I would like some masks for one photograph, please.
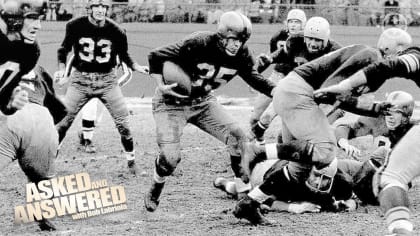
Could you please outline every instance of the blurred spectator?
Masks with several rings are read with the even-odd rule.
[[[391,13],[399,13],[399,2],[395,0],[388,0],[384,2],[384,14],[385,16]]]
[[[153,22],[163,22],[165,14],[165,4],[163,0],[156,0],[155,2],[154,0],[153,9],[154,11],[152,19]]]
[[[251,3],[250,8],[248,12],[248,16],[251,22],[254,23],[261,23],[262,21],[262,19],[260,15],[260,6],[261,4],[259,0],[253,0]]]
[[[210,11],[208,12],[207,23],[210,24],[217,24],[219,19],[220,19],[220,17],[223,13],[223,11],[219,8],[221,7],[216,7],[218,8],[214,11]]]
[[[366,1],[363,1],[366,3],[366,7],[368,8],[370,12],[369,21],[369,25],[379,27],[381,24],[381,14],[382,16],[381,9],[381,5],[379,1],[380,0],[370,0]]]

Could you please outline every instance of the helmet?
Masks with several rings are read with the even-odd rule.
[[[286,21],[288,22],[288,21],[293,19],[301,21],[302,25],[302,28],[306,23],[306,15],[304,11],[300,9],[293,9],[288,12],[287,19]]]
[[[41,14],[42,1],[34,0],[24,0],[22,1],[18,0],[5,0],[2,4],[1,18],[4,20],[7,26],[7,33],[14,32],[18,32],[23,28],[23,22],[24,18],[38,18]]]
[[[245,42],[250,38],[252,27],[250,20],[244,15],[238,12],[234,11],[230,11],[223,14],[220,18],[219,23],[217,27],[217,32],[221,37],[226,38],[237,38],[243,42]]]
[[[105,6],[109,8],[111,7],[111,3],[110,0],[88,0],[88,4],[87,7],[90,8],[93,6],[97,5],[101,5]]]
[[[385,30],[384,30],[380,36],[377,44],[377,48],[384,52],[387,56],[392,55],[397,53],[403,50],[410,45],[411,45],[412,41],[412,37],[405,31],[399,28],[389,28]]]
[[[374,193],[373,179],[375,174],[384,163],[384,158],[372,158],[365,161],[357,172],[353,175],[353,190],[356,195],[364,204],[379,205],[378,200]]]
[[[334,180],[334,176],[336,175],[337,171],[338,162],[337,158],[334,158],[332,162],[327,166],[321,169],[317,169],[314,165],[312,168],[310,174],[308,178],[305,182],[306,186],[312,191],[316,193],[320,193],[324,194],[326,193],[330,193]]]
[[[386,30],[388,28],[395,27],[393,28],[398,28],[402,29],[406,31],[408,27],[408,23],[407,18],[402,15],[403,14],[395,13],[390,13],[386,15],[385,16],[382,22],[382,31]]]
[[[306,37],[310,37],[319,39],[324,40],[325,44],[329,40],[330,36],[330,25],[328,21],[325,18],[321,17],[311,17],[307,22],[304,29],[304,36]]]
[[[395,111],[399,111],[400,112],[407,117],[411,117],[412,116],[415,104],[414,99],[411,94],[408,93],[403,91],[394,91],[388,95],[386,101],[393,105],[391,109]]]

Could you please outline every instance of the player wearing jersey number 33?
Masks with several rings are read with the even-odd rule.
[[[106,14],[110,7],[110,2],[107,0],[89,0],[88,3],[89,12],[88,16],[84,16],[74,19],[67,23],[65,36],[60,48],[58,50],[58,57],[59,69],[55,74],[55,78],[58,83],[65,77],[65,66],[68,53],[73,49],[74,55],[73,67],[75,68],[70,77],[70,83],[65,98],[65,102],[68,107],[69,114],[57,125],[60,142],[63,140],[75,117],[82,107],[91,99],[95,97],[102,101],[110,113],[121,136],[121,140],[128,163],[130,173],[136,174],[135,158],[134,153],[134,144],[128,121],[129,112],[123,96],[114,70],[117,63],[117,57],[128,66],[132,69],[142,73],[147,73],[148,68],[137,64],[128,54],[127,37],[124,30],[119,27],[116,23],[106,17]]]

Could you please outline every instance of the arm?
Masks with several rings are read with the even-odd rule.
[[[57,51],[57,55],[58,63],[59,70],[64,72],[66,67],[67,57],[68,53],[72,50],[73,45],[75,41],[74,35],[75,35],[72,28],[73,22],[69,22],[66,26],[65,36],[63,41],[60,47]]]
[[[307,212],[313,212],[311,213],[320,212],[321,208],[320,206],[309,202],[296,202],[288,203],[281,201],[279,201],[275,200],[269,209],[270,211],[277,212],[287,212],[291,213],[300,214]]]
[[[247,50],[244,55],[244,59],[245,58],[241,67],[239,70],[239,76],[248,84],[253,88],[261,93],[262,93],[272,98],[271,94],[276,85],[271,81],[265,78],[259,73],[257,71],[254,67],[254,60],[252,56],[248,50]]]

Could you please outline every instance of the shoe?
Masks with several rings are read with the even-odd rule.
[[[83,132],[82,131],[78,131],[79,144],[82,146],[85,146],[85,142],[86,140],[84,138]]]
[[[129,173],[135,176],[137,176],[138,171],[137,168],[135,161],[136,160],[128,160],[127,165],[128,165]]]
[[[146,194],[144,198],[144,203],[146,210],[150,212],[154,212],[157,208],[159,204],[159,198],[164,186],[164,183],[156,183],[154,180],[153,183],[150,189]]]
[[[253,125],[251,127],[251,132],[253,136],[256,141],[256,142],[261,143],[265,143],[264,136],[265,132],[267,128],[266,126],[262,124],[258,121]]]
[[[234,209],[233,214],[236,218],[248,220],[251,224],[256,225],[266,225],[271,223],[262,215],[262,214],[260,210],[260,203],[259,203],[248,196],[246,196],[238,202]]]
[[[38,225],[42,232],[43,231],[55,231],[56,229],[55,225],[50,221],[47,219],[43,219],[39,221],[37,221]]]
[[[94,145],[91,140],[85,139],[85,143],[84,147],[85,147],[84,151],[87,153],[96,153],[96,149]]]

